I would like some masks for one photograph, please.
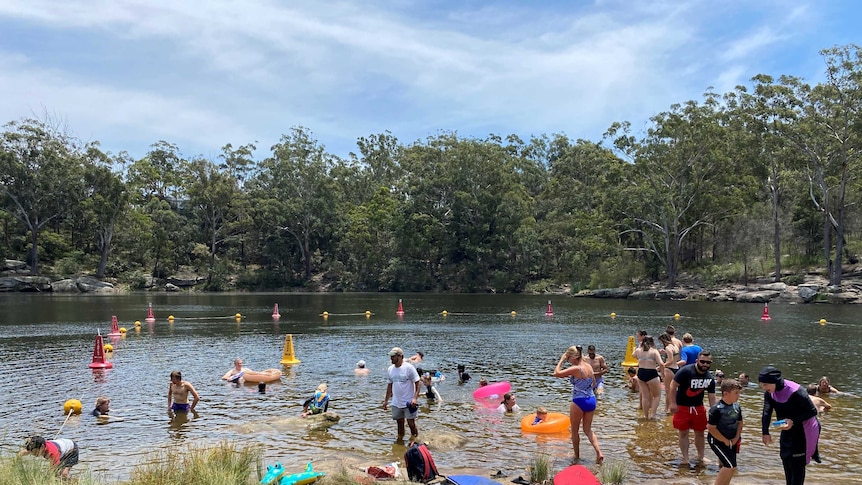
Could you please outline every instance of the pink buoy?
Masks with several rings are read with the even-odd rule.
[[[768,309],[768,303],[764,303],[764,309],[761,318],[761,320],[767,321],[765,320],[771,320]]]
[[[402,301],[403,300],[399,299],[398,306],[398,308],[396,312],[397,315],[404,315],[405,313],[403,307]]]
[[[148,309],[147,316],[145,319],[146,322],[151,323],[155,322],[154,311],[153,313],[152,303],[148,304]]]
[[[272,314],[272,318],[276,319],[280,318],[279,308],[277,302],[274,306],[273,312]]]
[[[554,314],[552,307],[551,301],[549,300],[547,305],[547,309],[545,315],[548,316],[553,316]]]
[[[107,334],[108,337],[119,337],[122,335],[119,329],[118,320],[116,316],[112,316],[111,329],[110,333]]]
[[[96,335],[95,344],[93,352],[92,361],[89,365],[89,368],[94,369],[108,369],[113,368],[113,364],[105,359],[104,350],[103,337],[100,335]]]

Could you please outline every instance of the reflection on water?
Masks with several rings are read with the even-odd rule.
[[[37,431],[53,437],[65,420],[61,404],[71,398],[82,400],[86,414],[69,418],[61,434],[82,444],[81,464],[107,479],[124,478],[146,453],[166,446],[215,443],[223,439],[264,444],[267,460],[278,460],[299,470],[306,461],[351,455],[379,464],[402,459],[406,443],[396,441],[396,425],[382,408],[388,352],[394,346],[425,353],[424,368],[439,369],[449,378],[438,386],[444,402],[430,405],[422,398],[419,421],[420,439],[441,443],[433,453],[440,471],[464,466],[519,475],[536,452],[550,453],[559,469],[573,458],[569,436],[522,434],[519,419],[541,405],[555,412],[568,412],[569,383],[551,376],[557,357],[567,346],[595,344],[612,366],[594,423],[607,462],[626,461],[634,479],[676,479],[710,483],[716,474],[714,465],[680,470],[676,430],[661,410],[657,421],[639,419],[636,394],[626,391],[621,368],[627,337],[642,327],[654,334],[673,322],[680,333],[689,332],[716,357],[714,367],[732,375],[742,371],[755,375],[764,364],[777,364],[788,378],[805,384],[827,374],[837,388],[861,395],[859,367],[854,360],[862,328],[856,321],[857,306],[772,305],[770,322],[759,321],[761,306],[726,303],[639,302],[554,298],[554,317],[545,317],[547,297],[500,295],[272,294],[186,295],[149,294],[111,297],[24,295],[0,295],[0,370],[4,376],[29,384],[8,395],[6,407],[17,412],[0,414],[0,441],[7,451],[17,449],[24,436]],[[862,399],[839,396],[829,399],[835,409],[822,418],[821,454],[825,463],[809,467],[810,483],[849,483],[862,463]],[[749,483],[776,483],[782,472],[777,447],[765,448],[760,442],[761,393],[754,385],[745,390],[741,399],[745,421],[739,476]],[[522,412],[503,416],[473,401],[471,393],[480,377],[511,382]],[[292,424],[318,383],[327,381],[332,398],[330,409],[342,417],[337,424],[321,428]],[[202,396],[194,414],[164,415],[170,371],[181,370]],[[233,386],[219,379],[237,356],[251,369],[282,368],[284,375],[260,393],[256,385]],[[113,369],[90,371],[94,336],[109,329],[112,314],[131,331],[114,343]],[[112,398],[112,410],[126,420],[99,427],[87,412],[101,394]],[[292,334],[299,364],[280,367],[285,334]],[[148,301],[152,301],[158,321],[134,328],[133,321],[143,320]],[[474,380],[458,386],[455,367],[463,363]],[[366,361],[372,375],[357,377],[351,371],[359,359]],[[593,450],[582,436],[581,455],[589,465]],[[395,316],[398,298],[404,298],[405,316]],[[272,304],[280,303],[281,319],[272,320]],[[843,325],[818,325],[820,318]],[[236,312],[247,316],[238,324],[233,317]]]

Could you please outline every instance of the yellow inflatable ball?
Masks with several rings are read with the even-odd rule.
[[[110,344],[105,344],[103,348],[104,350],[104,352],[113,352],[113,348],[112,344],[108,343]]]
[[[82,404],[80,400],[74,399],[69,399],[64,403],[63,408],[65,414],[80,414],[82,411]]]

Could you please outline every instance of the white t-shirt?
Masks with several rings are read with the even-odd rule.
[[[414,366],[406,362],[402,362],[401,366],[396,368],[393,363],[388,369],[388,379],[392,386],[392,399],[390,403],[393,407],[403,408],[407,407],[407,404],[411,402],[415,396],[415,384],[420,378]]]
[[[498,407],[497,410],[499,412],[504,413],[508,412],[505,405],[501,403]],[[512,412],[520,411],[520,408],[518,404],[515,404],[512,409]]]

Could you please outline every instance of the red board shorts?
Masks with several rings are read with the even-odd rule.
[[[700,432],[705,431],[707,427],[707,412],[704,405],[690,407],[688,406],[679,406],[673,417],[673,427],[678,430],[685,431],[691,429]]]

